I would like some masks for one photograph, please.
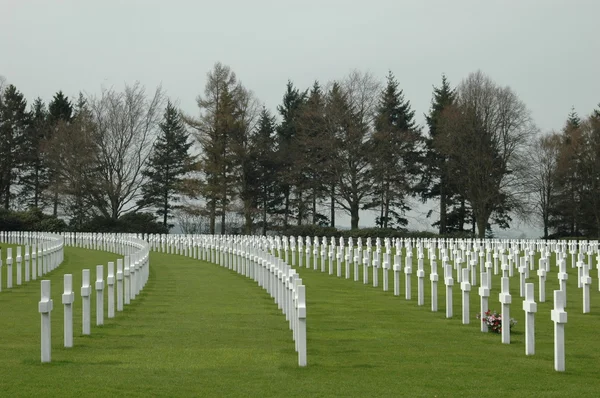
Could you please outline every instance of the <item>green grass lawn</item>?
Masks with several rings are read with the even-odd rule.
[[[390,270],[390,291],[383,292],[381,274],[378,288],[361,283],[348,280],[305,268],[298,269],[307,290],[308,367],[299,369],[291,333],[285,320],[270,297],[251,280],[219,266],[175,255],[152,253],[150,279],[142,294],[113,319],[105,318],[105,326],[95,327],[95,292],[92,297],[92,336],[81,336],[81,269],[89,267],[95,280],[95,265],[117,260],[116,254],[66,247],[64,264],[46,277],[51,280],[54,301],[52,363],[40,364],[39,280],[7,291],[3,274],[3,290],[0,294],[0,396],[185,396],[312,397],[335,396],[439,396],[597,396],[600,389],[600,343],[597,338],[600,325],[600,296],[595,277],[592,292],[592,314],[582,315],[581,292],[576,286],[576,270],[569,268],[566,344],[566,373],[553,371],[553,324],[550,319],[552,290],[558,287],[555,268],[547,277],[547,303],[538,305],[536,320],[536,355],[528,357],[524,354],[524,317],[519,296],[518,273],[511,280],[511,316],[517,319],[510,345],[501,344],[499,335],[481,333],[475,315],[480,309],[476,286],[471,293],[471,324],[462,326],[459,284],[454,286],[454,318],[445,320],[445,290],[441,279],[438,288],[439,312],[430,312],[429,265],[426,261],[425,306],[417,306],[416,259],[413,268],[411,302],[404,299],[404,273],[400,297],[393,296],[393,274]],[[74,348],[63,349],[62,317],[62,274],[74,273],[76,297],[74,308]],[[489,309],[502,310],[498,300],[499,279],[495,276]]]

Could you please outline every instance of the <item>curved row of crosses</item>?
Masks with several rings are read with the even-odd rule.
[[[188,235],[151,235],[146,237],[154,251],[173,254],[178,254],[217,264],[252,279],[271,296],[288,321],[298,356],[298,364],[302,367],[307,365],[306,325],[306,292],[298,273],[285,261],[271,252],[270,240],[265,237],[257,236]]]
[[[56,234],[29,232],[0,232],[0,241],[17,246],[17,255],[15,264],[17,268],[17,286],[22,283],[20,276],[24,273],[26,283],[41,278],[49,272],[58,269],[64,258],[64,246],[71,246],[111,252],[125,257],[116,259],[116,275],[114,262],[108,262],[106,279],[103,265],[96,265],[95,284],[90,281],[90,269],[83,269],[81,273],[82,283],[80,293],[82,304],[82,335],[91,335],[91,308],[92,290],[96,290],[96,325],[104,325],[104,294],[107,289],[108,301],[107,316],[112,319],[115,315],[115,293],[116,295],[116,312],[123,311],[123,304],[128,305],[141,291],[147,282],[149,274],[149,244],[136,235],[124,234],[89,234],[85,233],[73,234]],[[41,282],[41,299],[37,306],[41,316],[41,362],[51,362],[51,314],[54,304],[51,298],[51,281],[44,278]],[[64,307],[64,347],[73,347],[73,308],[75,297],[73,274],[65,274],[63,283],[64,291],[61,302]],[[7,265],[7,289],[12,288],[12,248],[8,248],[6,261]],[[21,255],[23,247],[25,255],[23,259]]]
[[[511,278],[518,276],[519,296],[523,298],[522,308],[525,313],[525,355],[535,355],[535,315],[537,308],[535,290],[539,302],[546,302],[546,286],[555,272],[558,289],[553,292],[554,306],[549,315],[555,326],[555,349],[554,368],[558,371],[565,371],[564,329],[567,322],[566,303],[567,281],[569,277],[568,262],[576,275],[577,289],[581,291],[583,314],[589,314],[592,278],[590,274],[595,265],[598,272],[598,288],[600,292],[600,246],[597,241],[478,239],[366,239],[365,243],[359,238],[355,244],[353,239],[343,239],[311,237],[257,237],[263,247],[292,265],[301,268],[310,268],[348,279],[359,281],[361,272],[363,284],[368,284],[371,271],[373,288],[382,285],[385,292],[393,282],[393,294],[399,296],[402,289],[407,300],[412,299],[411,280],[416,267],[417,287],[417,305],[424,306],[426,270],[425,261],[429,262],[429,280],[431,284],[431,311],[438,311],[438,281],[445,287],[446,318],[453,318],[452,292],[455,281],[460,287],[462,299],[462,324],[470,323],[469,296],[472,288],[479,285],[480,309],[482,315],[487,313],[493,290],[497,292],[502,309],[501,342],[510,344],[510,309],[513,299],[509,289]],[[165,242],[181,251],[195,246],[195,238],[186,236],[172,237],[151,237],[154,245],[162,246]],[[488,324],[481,322],[481,332],[489,332]],[[537,279],[537,284],[525,282],[531,277]],[[493,282],[492,275],[499,275],[499,281]],[[404,280],[404,288],[401,287],[401,274]],[[383,281],[378,280],[381,274]]]

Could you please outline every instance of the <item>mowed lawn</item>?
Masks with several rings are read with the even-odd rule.
[[[117,260],[116,254],[66,247],[64,264],[49,275],[54,302],[52,364],[40,364],[39,280],[7,291],[3,266],[3,290],[0,294],[0,396],[243,396],[253,397],[392,396],[597,396],[600,386],[597,375],[600,370],[600,295],[595,277],[592,292],[592,314],[581,315],[581,292],[576,286],[576,272],[570,266],[568,320],[566,327],[566,373],[553,371],[553,324],[550,319],[552,289],[557,288],[556,271],[548,274],[547,303],[538,305],[536,355],[528,357],[524,354],[524,318],[518,291],[518,273],[511,280],[512,305],[510,314],[518,320],[510,345],[501,344],[499,335],[481,333],[474,314],[480,309],[476,286],[471,293],[471,325],[461,325],[459,284],[454,285],[454,318],[445,320],[445,288],[439,281],[439,313],[430,312],[429,265],[426,261],[425,306],[417,307],[417,277],[412,276],[412,301],[405,300],[403,274],[401,297],[393,297],[393,279],[390,271],[390,291],[383,292],[381,275],[378,288],[349,280],[304,268],[297,269],[307,287],[308,367],[299,369],[291,332],[284,317],[268,295],[253,281],[219,266],[175,255],[152,253],[150,279],[142,294],[113,319],[105,318],[105,326],[95,326],[95,291],[92,297],[92,336],[81,336],[81,269],[89,267],[95,280],[95,265]],[[74,348],[63,349],[62,277],[64,273],[74,273],[76,297],[74,308]],[[498,280],[495,276],[489,308],[500,311]]]

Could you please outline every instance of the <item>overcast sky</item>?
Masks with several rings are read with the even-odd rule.
[[[404,0],[335,1],[240,0],[220,1],[188,0],[64,0],[0,0],[0,74],[24,93],[30,103],[38,95],[47,102],[59,89],[74,99],[79,91],[96,94],[102,86],[120,88],[139,79],[150,90],[161,83],[168,94],[187,113],[196,114],[195,98],[204,88],[206,74],[217,61],[229,65],[246,87],[252,90],[266,107],[274,111],[281,100],[288,78],[301,88],[308,88],[316,78],[323,83],[342,78],[352,69],[368,71],[384,80],[388,70],[393,72],[422,125],[431,100],[432,85],[438,85],[444,72],[454,86],[471,72],[480,69],[499,84],[510,86],[528,106],[536,123],[543,132],[560,129],[572,106],[584,117],[600,103],[600,0],[469,0],[408,1]]]

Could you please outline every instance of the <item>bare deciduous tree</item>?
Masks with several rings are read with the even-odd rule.
[[[493,214],[506,216],[510,211],[524,215],[527,192],[525,186],[527,165],[526,158],[528,145],[536,130],[526,106],[509,87],[499,87],[488,77],[479,71],[469,75],[458,87],[458,103],[444,112],[440,126],[442,131],[436,144],[449,159],[449,177],[471,205],[477,225],[479,237],[484,237],[488,221]]]
[[[340,84],[334,83],[328,94],[326,109],[326,123],[337,143],[336,147],[332,155],[336,160],[330,167],[335,176],[335,184],[331,188],[332,210],[332,218],[334,216],[333,205],[333,200],[350,215],[352,229],[358,228],[360,209],[370,194],[373,186],[369,180],[368,142],[372,133],[371,128],[378,96],[381,85],[371,74],[354,71]]]
[[[361,124],[372,127],[378,102],[379,94],[382,88],[382,84],[371,72],[362,72],[358,70],[353,70],[342,80],[342,88],[347,95],[350,106],[356,114]]]
[[[94,192],[94,204],[105,217],[116,219],[124,213],[137,209],[135,204],[140,195],[140,187],[145,182],[141,170],[150,153],[164,103],[164,95],[160,85],[149,98],[144,87],[137,82],[131,86],[127,85],[122,93],[112,89],[103,89],[99,97],[89,98],[89,106],[95,127],[94,141],[98,150],[97,161],[97,188]]]
[[[346,96],[352,116],[346,114],[347,128],[341,130],[341,143],[340,147],[344,166],[339,168],[338,189],[339,195],[336,195],[336,202],[351,216],[351,229],[359,228],[359,212],[361,207],[372,192],[372,184],[369,180],[368,142],[371,138],[373,122],[379,94],[382,87],[381,83],[371,73],[354,70],[343,80],[342,89]]]
[[[531,193],[533,197],[533,206],[538,216],[544,231],[544,238],[548,238],[550,223],[550,214],[553,204],[553,200],[555,193],[555,176],[560,143],[560,136],[554,132],[553,134],[539,137],[534,140],[530,153],[531,154],[529,167],[530,175],[529,183],[531,188]]]
[[[198,205],[187,204],[176,209],[174,213],[179,226],[184,234],[200,234],[209,232],[208,223],[208,219],[203,208]]]

